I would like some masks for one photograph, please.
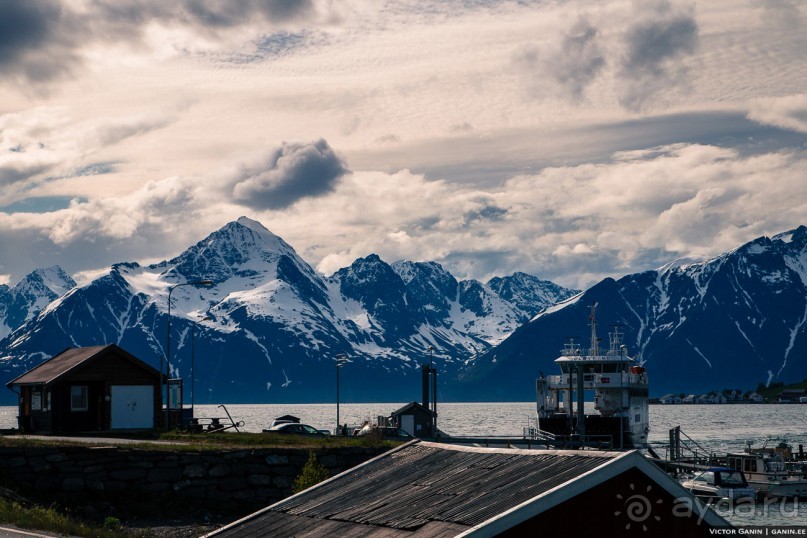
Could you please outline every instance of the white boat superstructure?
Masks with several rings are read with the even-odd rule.
[[[749,448],[745,453],[727,454],[728,467],[743,471],[750,486],[768,497],[797,498],[807,498],[807,479],[803,473],[790,471],[782,454],[778,452],[764,449],[753,449]]]
[[[596,329],[596,303],[591,308],[589,319],[591,330],[591,348],[584,353],[573,337],[565,344],[560,357],[554,361],[560,367],[561,375],[539,377],[536,382],[538,427],[542,435],[546,435],[599,443],[608,443],[615,448],[630,448],[646,446],[649,429],[648,378],[645,368],[634,359],[628,356],[626,347],[623,343],[623,334],[617,325],[609,334],[609,347],[605,350],[600,349]],[[586,415],[584,411],[585,392],[594,395],[594,407],[597,413]],[[573,410],[577,399],[577,413]]]

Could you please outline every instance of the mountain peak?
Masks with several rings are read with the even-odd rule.
[[[238,225],[244,226],[260,234],[268,233],[272,236],[277,237],[258,221],[249,218],[245,216],[241,216],[233,223]]]
[[[40,311],[52,301],[66,293],[76,285],[75,281],[59,266],[37,269],[27,275],[11,288],[0,286],[0,338],[10,333],[12,329],[31,319]]]
[[[24,277],[14,288],[17,290],[39,290],[39,293],[44,293],[48,295],[48,291],[52,293],[52,298],[63,295],[77,284],[60,266],[52,266],[50,267],[36,269]]]
[[[778,234],[773,236],[772,239],[781,241],[785,243],[790,243],[795,241],[797,243],[803,243],[807,242],[807,227],[803,225],[789,231]]]
[[[176,258],[168,262],[180,275],[209,278],[217,282],[225,281],[232,276],[270,272],[280,258],[289,258],[306,273],[312,272],[298,256],[292,247],[257,221],[242,216],[238,219],[225,225],[185,251]]]

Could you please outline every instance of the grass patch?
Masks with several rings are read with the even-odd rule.
[[[392,448],[401,444],[401,441],[382,440],[374,439],[369,436],[355,437],[327,436],[322,437],[258,433],[234,433],[225,432],[213,434],[192,434],[173,432],[168,432],[160,435],[160,440],[181,443],[186,443],[197,447],[208,447],[218,449],[230,447],[236,448],[251,447],[321,448],[334,448],[361,447],[378,448],[383,447]]]
[[[47,508],[39,506],[27,506],[0,497],[0,522],[11,524],[21,528],[25,528],[87,538],[115,538],[123,535],[132,536],[147,536],[143,534],[134,534],[126,533],[118,526],[111,525],[103,527],[93,527],[68,516],[51,507]]]
[[[273,448],[277,447],[319,449],[356,447],[375,448],[393,448],[403,443],[399,441],[380,439],[376,436],[346,437],[336,436],[310,437],[295,435],[237,432],[224,432],[209,434],[194,434],[179,432],[136,432],[127,435],[102,433],[98,436],[108,440],[105,445],[126,448],[175,451],[179,452],[247,448]],[[40,437],[34,439],[23,435],[0,436],[0,446],[19,447],[76,446],[86,446],[88,442],[83,442],[79,436],[69,440]],[[119,444],[115,442],[116,438],[121,440]]]

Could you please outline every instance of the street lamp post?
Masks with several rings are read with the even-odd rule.
[[[195,391],[195,338],[197,322],[194,322],[192,326],[191,341],[191,417],[195,416],[194,415]],[[213,319],[209,316],[206,316],[199,321],[201,322]]]
[[[177,284],[169,287],[167,313],[167,336],[165,381],[166,389],[165,412],[165,428],[168,429],[169,425],[169,407],[168,380],[170,376],[171,348],[171,295],[174,290],[179,287],[193,285],[210,286],[214,284],[209,278],[195,281]],[[161,363],[161,376],[163,375]]]
[[[347,354],[338,354],[336,357],[336,427],[335,434],[339,435],[340,429],[340,378],[339,373],[341,368],[347,361]]]
[[[428,348],[430,359],[429,368],[430,374],[432,377],[432,391],[433,395],[432,400],[432,418],[431,422],[432,436],[437,437],[437,374],[436,370],[433,366],[433,357],[434,347],[429,344]]]

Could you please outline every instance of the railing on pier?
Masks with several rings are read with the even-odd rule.
[[[585,447],[599,449],[614,449],[613,437],[610,435],[559,435],[548,432],[532,426],[528,426],[523,429],[524,439],[538,444],[546,445],[549,448],[578,448]]]
[[[554,441],[556,440],[556,436],[550,432],[544,431],[537,427],[532,426],[528,426],[523,428],[523,437],[527,439],[533,440]]]
[[[717,458],[716,454],[704,447],[681,430],[681,426],[677,426],[669,430],[669,438],[670,442],[669,447],[668,459],[672,461],[686,461],[690,463],[707,465],[715,462]]]

